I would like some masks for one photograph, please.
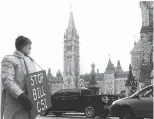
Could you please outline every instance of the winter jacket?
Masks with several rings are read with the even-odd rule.
[[[24,54],[19,51],[15,51],[13,55],[8,55],[4,57],[1,63],[1,67],[2,73],[1,71],[2,88],[3,86],[2,95],[2,102],[1,113],[3,114],[4,118],[5,119],[31,119],[30,116],[30,111],[28,111],[19,103],[18,99],[17,99],[20,94],[24,92],[27,93],[26,84],[25,79],[26,81],[25,75],[26,77],[27,73],[31,73],[36,72],[36,69],[35,64],[32,59],[28,56],[24,56]],[[27,69],[26,71],[26,66],[24,65],[27,65]],[[4,113],[3,111],[4,109]]]

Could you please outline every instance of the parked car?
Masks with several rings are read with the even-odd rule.
[[[72,111],[77,112],[85,113],[86,117],[91,118],[97,116],[95,115],[107,116],[109,113],[109,107],[112,103],[113,101],[117,99],[117,96],[113,95],[93,95],[91,91],[92,90],[90,90],[86,88],[75,88],[73,89],[63,89],[58,91],[54,94],[51,97],[51,101],[52,107],[45,111],[44,114],[45,115],[46,115],[50,112],[54,113],[54,115],[59,116],[63,114],[64,113]]]
[[[128,97],[124,98],[114,101],[110,107],[110,115],[114,117],[119,117],[121,119],[137,119],[152,118],[153,116],[153,85],[149,85],[151,86],[148,86],[139,91]]]

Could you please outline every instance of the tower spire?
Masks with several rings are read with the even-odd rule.
[[[64,42],[64,76],[63,74],[64,78],[64,88],[69,88],[78,87],[79,78],[80,74],[80,62],[79,45],[79,40],[76,28],[75,29],[75,24],[73,16],[72,7],[72,6],[71,4],[69,8],[70,12],[70,13],[68,25],[65,33],[64,34],[64,40],[68,42]]]
[[[110,59],[110,55],[109,54],[109,59],[108,64],[106,70],[106,71],[110,71],[114,70],[114,67]]]
[[[75,26],[73,15],[72,9],[72,5],[71,4],[69,10],[70,8],[70,15],[67,29],[73,30],[71,29],[76,29]]]
[[[134,33],[134,47],[136,44],[136,38]]]
[[[123,71],[121,67],[120,60],[118,60],[117,63],[117,69],[118,73],[119,71]]]
[[[71,3],[69,8],[71,13],[72,11],[72,4]]]

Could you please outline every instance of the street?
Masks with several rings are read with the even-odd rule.
[[[68,115],[63,115],[59,117],[57,117],[53,115],[41,116],[39,116],[35,119],[89,119],[89,118],[85,118],[87,117],[82,114],[66,114]],[[107,117],[105,118],[101,117],[101,118],[98,116],[96,117],[95,118],[96,119],[120,119],[116,117]],[[93,118],[91,118],[91,119],[95,119]]]
[[[35,119],[120,119],[117,117],[110,117],[102,118],[104,117],[99,118],[101,117],[90,118],[86,118],[86,117],[82,115],[77,115],[79,116],[75,115],[76,116],[70,115],[62,115],[61,117],[57,117],[53,115],[49,115],[47,116],[39,116]],[[151,118],[143,118],[146,119],[153,119]]]
[[[89,119],[84,116],[64,116],[60,117],[50,116],[42,116],[35,118],[38,119]],[[109,117],[103,118],[95,117],[95,119],[120,119],[116,117]],[[93,119],[92,117],[91,119]]]
[[[89,118],[84,117],[86,116],[66,116],[56,117],[53,115],[49,116],[39,116],[35,119],[72,119],[70,118],[75,119],[89,119]],[[93,119],[118,119],[120,118],[114,117],[108,117],[104,118],[97,117],[93,118],[90,119]]]

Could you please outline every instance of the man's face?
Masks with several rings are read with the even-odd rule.
[[[21,49],[21,50],[24,55],[28,56],[31,52],[31,43],[30,43],[26,45]]]

